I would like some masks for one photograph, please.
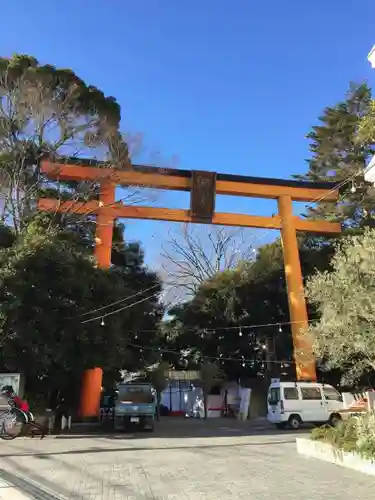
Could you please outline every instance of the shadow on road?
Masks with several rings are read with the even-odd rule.
[[[156,423],[155,432],[141,431],[135,427],[124,432],[114,432],[111,428],[110,423],[88,427],[82,424],[78,424],[71,432],[57,436],[56,439],[71,439],[97,437],[115,440],[122,440],[160,438],[189,438],[235,437],[261,435],[283,436],[287,435],[291,432],[298,435],[299,432],[306,432],[307,429],[296,431],[291,431],[279,430],[274,426],[271,425],[265,420],[248,421],[242,422],[235,419],[213,419],[205,421],[198,419],[187,419],[175,417],[163,417],[161,421]]]
[[[208,421],[172,418],[165,418],[157,423],[155,432],[114,433],[104,432],[102,428],[97,428],[89,433],[78,434],[72,433],[51,438],[46,438],[51,445],[65,439],[65,449],[60,451],[51,449],[45,452],[39,452],[22,450],[10,450],[0,454],[0,458],[22,456],[31,456],[41,459],[47,459],[51,455],[75,455],[93,453],[101,453],[153,451],[184,450],[245,447],[256,446],[280,445],[295,442],[295,437],[301,432],[294,432],[280,431],[270,426],[266,423],[262,426],[256,426],[250,422],[240,422],[236,420],[218,419]],[[69,439],[72,444],[84,439],[93,441],[83,445],[80,450],[70,446]],[[166,442],[163,447],[163,439],[174,439],[176,442]],[[124,447],[115,447],[114,440],[120,446],[124,442]],[[265,441],[260,438],[269,436],[269,440]],[[193,441],[187,441],[180,438],[188,438]],[[240,442],[235,438],[242,438]],[[225,438],[218,442],[219,438]],[[108,446],[104,445],[107,440]]]
[[[215,444],[184,446],[138,447],[115,448],[93,447],[82,449],[59,451],[55,451],[39,453],[32,452],[16,453],[10,453],[0,454],[0,458],[30,456],[41,459],[56,455],[74,455],[94,453],[108,453],[131,452],[150,451],[148,452],[161,451],[169,451],[202,449],[229,448],[237,448],[241,447],[245,448],[251,446],[271,446],[285,444],[295,443],[295,439],[287,439],[280,441],[261,442],[241,443]]]

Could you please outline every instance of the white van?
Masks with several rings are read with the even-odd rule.
[[[293,429],[298,429],[302,423],[310,423],[319,424],[328,423],[335,426],[341,419],[340,412],[344,407],[342,395],[334,388],[330,385],[316,382],[286,382],[275,379],[271,383],[268,393],[268,421],[274,424],[279,428],[284,428],[288,426]]]

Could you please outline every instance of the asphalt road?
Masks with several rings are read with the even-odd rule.
[[[264,500],[293,499],[320,500],[324,498],[331,500],[374,499],[374,478],[315,460],[301,457],[296,453],[295,437],[304,433],[279,432],[262,425],[252,425],[223,420],[207,422],[165,419],[154,434],[143,433],[88,436],[80,435],[48,437],[43,440],[26,438],[0,443],[0,480],[16,487],[22,498],[36,498],[40,500],[98,500],[189,499],[194,500],[239,499]],[[0,486],[0,495],[5,499],[5,491]],[[13,490],[11,500],[18,500]]]

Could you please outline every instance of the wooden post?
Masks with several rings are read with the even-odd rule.
[[[290,195],[283,195],[278,198],[278,207],[282,225],[281,232],[284,262],[288,294],[289,308],[294,348],[294,357],[296,365],[296,372],[297,380],[316,380],[316,373],[315,358],[313,352],[313,340],[310,334],[304,332],[308,327],[308,319],[306,303],[304,295],[303,282],[297,238],[293,214],[292,199]]]
[[[96,219],[96,237],[95,254],[99,268],[108,269],[111,264],[111,257],[114,219],[112,213],[112,207],[115,201],[115,185],[104,181],[100,186],[99,205],[100,205]],[[101,396],[103,371],[99,366],[85,371],[83,375],[80,405],[80,416],[85,419],[99,417],[100,411],[100,400]]]

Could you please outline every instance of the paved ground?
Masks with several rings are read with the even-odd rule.
[[[0,481],[15,485],[22,498],[36,498],[40,500],[99,500],[188,499],[195,500],[240,499],[244,498],[254,500],[296,499],[319,500],[325,497],[331,500],[373,499],[375,483],[372,477],[346,470],[339,467],[318,461],[305,459],[297,455],[295,441],[296,433],[280,432],[257,426],[222,420],[207,422],[167,419],[159,425],[156,434],[144,434],[48,437],[44,440],[21,438],[12,442],[0,442]],[[0,497],[18,500],[14,493],[6,497],[0,482]]]

